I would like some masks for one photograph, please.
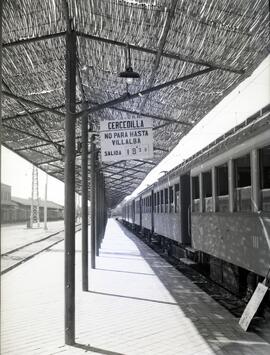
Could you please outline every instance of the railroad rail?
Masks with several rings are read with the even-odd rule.
[[[35,256],[47,250],[53,246],[63,241],[64,239],[64,229],[53,233],[48,236],[42,238],[25,244],[14,249],[1,254],[1,275],[6,273],[17,267],[23,263],[31,259]],[[81,231],[81,223],[76,226],[76,232]]]

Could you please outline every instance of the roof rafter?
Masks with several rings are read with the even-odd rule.
[[[204,66],[211,67],[215,69],[219,69],[241,75],[245,73],[243,69],[238,69],[225,65],[206,61],[202,59],[198,59],[191,56],[180,55],[172,53],[167,52],[163,52],[162,55],[164,57],[176,60]],[[88,34],[83,32],[77,31],[77,34],[81,37],[110,44],[115,45],[122,47],[126,47],[126,43],[101,37]],[[131,49],[155,55],[156,55],[158,51],[147,48],[139,46],[133,45],[129,45]]]
[[[137,98],[141,98],[142,96],[152,92],[158,91],[167,87],[178,84],[178,83],[186,81],[201,75],[204,75],[211,72],[215,70],[214,68],[208,68],[203,70],[195,72],[192,73],[179,78],[174,79],[164,83],[141,91],[136,93],[132,94],[127,93],[126,95],[99,105],[89,108],[80,112],[76,113],[75,117],[79,117],[86,112],[88,113],[92,113],[97,112],[106,108],[108,108],[117,104],[132,100]]]
[[[144,164],[148,164],[153,166],[157,166],[155,165],[157,164],[151,161],[138,159],[134,159],[134,161],[141,162]]]
[[[66,34],[65,30],[64,32],[60,32],[47,35],[40,36],[27,38],[24,39],[20,39],[16,41],[5,43],[2,44],[3,48],[7,49],[13,47],[20,45],[29,44],[27,43],[32,43],[45,40],[61,37],[65,35]]]
[[[164,117],[151,114],[143,113],[137,112],[139,111],[134,111],[121,108],[114,107],[110,107],[110,109],[119,111],[144,117],[152,118],[153,119],[167,121],[172,123],[176,123],[190,126],[192,125],[191,123],[175,119],[171,118]]]
[[[24,135],[34,138],[38,140],[46,142],[50,145],[53,143],[47,139],[33,134],[29,132],[24,131],[14,127],[8,125],[3,123],[2,126],[8,129],[13,130]],[[60,147],[64,147],[63,146],[56,142],[53,142],[56,144]],[[25,150],[29,148],[26,147],[21,150]],[[17,149],[16,153],[18,151]]]
[[[16,99],[16,100],[20,106],[24,109],[27,115],[28,119],[29,119],[34,122],[34,123],[42,132],[48,139],[54,147],[58,150],[58,147],[53,141],[47,132],[36,117],[33,117],[30,115],[28,110],[23,103],[19,102],[21,101],[19,100]],[[9,93],[12,94],[11,90],[10,89],[7,84],[6,84],[4,80],[2,80],[4,86]]]
[[[110,176],[115,174],[119,174],[120,176],[120,173],[124,172],[129,168],[124,167],[126,168],[124,168],[118,172],[111,173]],[[139,164],[138,164],[133,167],[136,168],[137,168],[145,164],[143,163]],[[107,177],[109,177],[108,174]]]
[[[171,6],[168,11],[166,21],[164,27],[163,25],[163,30],[161,38],[158,47],[158,49],[154,63],[154,67],[151,74],[148,84],[148,87],[152,87],[153,84],[158,70],[161,58],[166,41],[166,40],[171,24],[173,18],[175,13],[175,10],[178,0],[172,0],[171,2]],[[140,108],[140,112],[143,112],[145,106],[148,100],[149,96],[149,94],[145,96],[145,97]]]
[[[38,103],[31,100],[29,100],[11,93],[7,91],[3,90],[2,93],[4,95],[15,100],[17,100],[23,103],[40,108],[46,111],[51,112],[58,115],[62,117],[65,117],[65,113],[62,112],[57,110],[43,105]]]

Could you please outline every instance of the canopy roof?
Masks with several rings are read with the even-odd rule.
[[[137,187],[148,172],[168,154],[185,134],[199,121],[227,94],[256,68],[269,52],[269,0],[193,0],[109,0],[105,1],[89,0],[53,0],[47,1],[35,0],[3,1],[3,59],[2,63],[3,85],[3,132],[2,137],[4,145],[56,178],[64,181],[64,168],[65,134],[64,130],[65,110],[65,48],[66,14],[67,10],[77,36],[77,112],[82,111],[82,101],[93,111],[89,113],[89,124],[98,133],[100,120],[109,119],[128,119],[141,116],[152,117],[154,124],[154,159],[145,161],[131,160],[109,164],[101,163],[105,178],[108,197],[112,206],[116,204]],[[141,75],[127,88],[125,80],[117,75],[126,68],[125,49],[127,42],[131,47],[132,68]],[[78,116],[76,134],[78,142],[76,182],[77,192],[81,190],[81,153],[80,148],[81,120]]]

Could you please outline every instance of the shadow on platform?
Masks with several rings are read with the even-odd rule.
[[[108,355],[126,355],[124,354],[107,350],[99,348],[93,347],[92,346],[78,343],[74,343],[76,344],[72,345],[73,347],[78,348],[84,350],[87,352],[89,351],[101,354]]]

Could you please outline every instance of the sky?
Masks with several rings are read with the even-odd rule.
[[[162,171],[169,171],[186,159],[230,129],[241,122],[261,108],[270,103],[270,54],[253,73],[253,74],[237,87],[227,96],[196,125],[179,143],[163,161],[149,173],[140,186],[134,191],[133,196],[150,184],[154,183],[158,178],[162,176]],[[2,146],[1,157],[1,182],[12,186],[12,196],[27,198],[31,197],[32,165],[28,162],[14,153]],[[57,203],[64,204],[64,184],[58,180],[49,176],[48,179],[48,199]],[[45,188],[45,173],[39,169],[39,197],[44,200]],[[78,195],[76,200],[79,204]]]
[[[11,151],[2,146],[1,149],[1,182],[8,185],[12,186],[12,196],[17,197],[27,198],[31,197],[32,185],[32,173],[33,165],[27,161]],[[64,184],[58,180],[52,177],[48,176],[48,185],[47,196],[48,200],[64,205]],[[39,190],[39,197],[44,200],[45,194],[45,190],[46,174],[38,168]]]

